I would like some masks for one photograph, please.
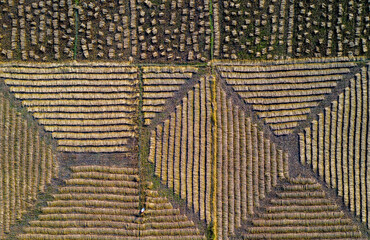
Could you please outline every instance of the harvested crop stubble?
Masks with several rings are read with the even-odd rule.
[[[3,1],[0,3],[1,15],[3,25],[0,33],[1,37],[0,42],[0,59],[16,60],[20,60],[28,62],[33,61],[39,62],[64,60],[73,58],[73,47],[75,27],[75,23],[74,6],[73,1],[66,1],[64,0],[55,2],[51,1],[35,2],[15,1]]]
[[[194,209],[204,220],[210,213],[206,211],[210,206],[210,197],[207,198],[206,194],[199,192],[199,188],[205,189],[210,187],[212,183],[205,180],[210,178],[210,174],[206,168],[206,154],[208,150],[206,147],[210,145],[211,139],[204,137],[206,131],[202,132],[199,123],[205,126],[210,125],[210,91],[208,78],[202,78],[201,83],[194,86],[186,95],[182,100],[182,104],[177,106],[176,114],[171,114],[169,119],[158,125],[156,129],[157,135],[163,137],[157,138],[151,137],[150,158],[148,159],[153,159],[156,167],[156,174],[168,185],[174,183],[172,187],[182,198],[186,199],[189,206],[194,207]],[[167,122],[170,130],[166,132]],[[187,141],[190,139],[194,139],[194,141]],[[174,128],[172,130],[172,124],[174,124]],[[169,150],[162,151],[163,148]],[[195,129],[194,133],[191,129]],[[178,141],[176,136],[179,136]]]
[[[100,74],[99,77],[106,80],[96,80],[97,77],[85,74],[79,74],[78,77],[74,74],[69,75],[67,73],[62,75],[61,74],[54,78],[51,76],[46,74],[33,76],[29,75],[21,76],[13,74],[4,74],[3,78],[11,78],[9,79],[5,79],[6,83],[11,86],[23,86],[42,87],[49,86],[47,87],[68,86],[105,86],[109,85],[118,86],[131,86],[135,84],[131,79],[135,79],[135,75],[131,74],[126,74],[125,78],[122,76],[125,74],[106,74],[104,75]],[[129,78],[130,80],[125,80]]]
[[[57,177],[57,163],[54,154],[54,149],[52,149],[46,137],[41,137],[39,131],[34,124],[28,120],[19,112],[14,107],[6,97],[0,94],[0,133],[1,131],[0,162],[1,169],[0,176],[0,187],[3,191],[0,195],[0,238],[3,238],[5,233],[9,233],[11,225],[21,218],[32,205],[36,199],[39,192],[45,191],[46,185],[51,184],[51,177]]]
[[[222,43],[222,49],[220,45],[216,48],[217,52],[222,58],[231,59],[278,59],[282,55],[289,53],[289,41],[288,37],[290,30],[288,26],[288,12],[291,2],[286,0],[280,1],[267,1],[263,0],[257,1],[242,1],[238,0],[233,2],[223,1],[219,1],[218,5],[219,11],[215,12],[217,20],[217,23],[215,18],[215,27],[218,31],[216,34],[218,44]]]
[[[130,88],[126,86],[99,86],[99,89],[94,86],[73,86],[53,87],[49,87],[51,86],[45,87],[23,86],[19,86],[17,87],[10,87],[10,91],[20,93],[64,93],[62,92],[71,93],[75,93],[73,92],[82,93],[86,92],[93,93],[95,92],[100,93],[109,93],[118,92],[123,93],[128,92],[128,93],[132,92]]]
[[[286,135],[292,133],[299,123],[305,120],[311,109],[317,106],[330,93],[352,68],[356,67],[356,63],[346,58],[329,58],[327,59],[308,59],[292,61],[281,61],[251,62],[247,61],[233,64],[225,62],[216,63],[220,75],[245,102],[252,105],[253,110],[257,111],[257,115],[264,119],[266,123],[270,125],[276,136]],[[278,128],[275,126],[280,123]]]
[[[194,67],[179,67],[181,66],[171,67],[168,66],[164,67],[142,67],[143,75],[142,73],[143,81],[143,108],[145,125],[149,125],[151,121],[157,113],[163,112],[170,99],[181,89],[182,85],[186,83],[192,79],[194,75],[198,70]],[[145,115],[150,112],[154,114],[150,115]]]
[[[60,132],[66,132],[70,131],[75,132],[98,132],[117,131],[129,131],[131,130],[133,126],[129,125],[113,125],[93,126],[66,126],[50,125],[46,125],[44,126],[45,130],[53,132],[57,131]]]
[[[121,138],[126,138],[133,137],[134,135],[135,134],[129,131],[122,131],[120,132],[109,132],[89,133],[69,132],[54,132],[53,131],[52,136],[57,139],[111,139],[116,138],[114,139]]]
[[[193,128],[194,124],[193,120],[194,104],[193,105],[194,97],[194,90],[190,90],[188,94],[187,115],[188,122],[187,120],[188,125],[187,130],[188,128],[187,157],[186,176],[187,198],[187,202],[189,207],[192,207],[193,199],[192,200],[193,195],[193,191],[197,191],[197,189],[193,189],[192,182],[193,164],[194,158],[193,146],[194,148],[193,142],[195,141],[194,136],[194,132]]]
[[[277,178],[284,179],[288,177],[288,156],[287,152],[277,147],[259,130],[250,117],[246,117],[244,111],[234,104],[233,100],[227,97],[223,89],[216,85],[213,93],[208,86],[210,78],[205,77],[186,94],[181,103],[177,108],[181,114],[170,114],[169,119],[169,125],[174,121],[174,117],[181,117],[181,128],[175,128],[175,137],[178,130],[181,135],[181,142],[179,150],[180,171],[178,193],[182,199],[186,199],[190,207],[203,219],[212,221],[213,217],[217,217],[217,232],[219,239],[230,235],[253,210],[265,196],[277,183]],[[149,156],[149,161],[153,161],[156,167],[170,166],[169,162],[176,162],[174,155],[167,152],[167,156],[163,156],[163,147],[170,149],[167,143],[171,142],[171,135],[163,139],[168,120],[164,120],[152,132]],[[217,152],[215,161],[216,167],[216,179],[203,177],[202,151],[206,153],[214,150],[215,144]],[[216,197],[217,215],[207,212],[207,205],[212,206],[211,198],[207,198],[207,192],[202,195],[200,189],[206,189],[214,184],[217,180]],[[215,143],[211,137],[202,138],[202,129],[197,124],[211,125],[211,115],[213,110],[217,124]],[[163,176],[164,169],[157,169],[156,175],[163,180],[171,175]],[[218,109],[210,109],[213,97]],[[213,155],[207,154],[204,161],[208,162]],[[207,163],[205,176],[210,175]],[[155,138],[155,134],[159,134],[159,138]],[[167,160],[167,165],[162,163]],[[207,214],[212,215],[207,219]],[[202,144],[203,140],[207,143]],[[199,115],[200,121],[197,120]]]
[[[89,112],[93,113],[110,112],[118,112],[122,113],[122,115],[129,113],[135,112],[136,109],[132,106],[119,105],[117,106],[91,106],[87,107],[75,106],[39,106],[27,107],[28,112],[42,112],[46,113],[50,112],[61,113],[84,113]]]
[[[77,45],[79,46],[78,53],[79,53],[78,57],[84,59],[89,59],[93,60],[98,59],[120,60],[124,59],[128,60],[131,55],[130,47],[131,41],[130,20],[129,1],[110,1],[100,2],[88,0],[89,1],[83,1],[78,4],[78,20],[79,32]]]
[[[131,9],[132,16],[134,14],[135,26],[132,26],[135,31],[135,44],[133,48],[141,61],[172,62],[205,62],[210,56],[212,42],[211,35],[212,33],[210,19],[210,5],[208,0],[186,0],[176,1],[156,2],[140,0]]]
[[[137,91],[138,77],[137,68],[114,64],[109,68],[103,64],[95,67],[76,64],[64,65],[45,64],[40,66],[24,65],[4,67],[6,82],[15,96],[23,101],[22,103],[42,125],[46,125],[45,130],[52,132],[53,137],[60,139],[58,150],[66,152],[127,152],[129,139],[133,138],[135,130],[134,117],[138,102],[138,95]],[[109,140],[105,147],[100,140],[109,139],[117,139],[115,142]],[[85,143],[83,139],[96,139],[95,143]]]
[[[291,45],[292,53],[294,57],[308,57],[312,56],[316,57],[333,56],[351,56],[368,55],[369,39],[369,23],[368,15],[365,9],[369,6],[367,1],[356,1],[340,2],[336,3],[328,1],[317,3],[306,3],[295,1],[291,8],[296,10],[296,17],[292,21],[292,26],[295,40]],[[321,27],[325,26],[325,30]]]
[[[186,215],[181,215],[179,209],[174,209],[167,199],[159,196],[158,192],[149,190],[145,191],[147,196],[144,203],[146,210],[144,214],[139,216],[139,185],[137,181],[139,172],[137,168],[126,168],[99,166],[76,166],[71,168],[72,172],[71,178],[66,180],[66,187],[60,188],[58,193],[54,195],[54,200],[48,201],[48,207],[43,207],[38,220],[31,221],[29,227],[25,227],[25,233],[20,235],[19,239],[63,239],[87,239],[101,239],[154,239],[206,239],[200,233],[192,221],[189,221]],[[77,183],[81,187],[74,187]]]
[[[307,178],[297,177],[286,181],[284,186],[276,192],[262,211],[254,218],[251,221],[252,226],[246,229],[247,233],[242,235],[243,239],[260,239],[264,237],[271,239],[292,239],[331,238],[329,239],[341,238],[360,239],[362,235],[358,227],[350,218],[346,217],[337,204],[333,201],[328,199],[320,184],[319,184],[312,178]]]
[[[95,100],[100,99],[104,100],[115,99],[127,98],[128,99],[134,99],[138,96],[137,95],[136,93],[93,93],[95,94],[87,93],[53,93],[55,94],[47,93],[14,93],[15,97],[20,99],[33,100],[41,100],[48,99],[52,100],[67,99],[77,99],[86,100],[90,99]]]
[[[369,155],[368,151],[370,142],[366,136],[369,134],[368,109],[367,105],[369,97],[368,92],[369,87],[368,72],[368,66],[362,68],[360,72],[351,79],[349,85],[332,103],[330,108],[326,108],[324,112],[319,114],[319,121],[313,120],[311,127],[306,129],[304,133],[300,135],[300,139],[306,139],[305,141],[301,141],[300,148],[305,150],[306,152],[311,152],[310,147],[312,148],[311,162],[316,164],[317,158],[317,149],[325,150],[325,154],[318,155],[321,162],[325,162],[325,168],[317,173],[330,186],[337,189],[338,195],[343,197],[345,203],[353,213],[360,217],[363,222],[368,224],[369,209],[365,208],[369,200],[367,196],[366,189],[368,185],[364,179],[368,177],[366,171],[367,168],[365,163]],[[311,137],[309,133],[312,128],[317,135],[317,125],[321,132],[319,135],[322,138]],[[301,158],[302,163],[310,164],[308,153]],[[316,165],[311,165],[314,169]]]

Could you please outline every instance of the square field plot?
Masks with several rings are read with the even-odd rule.
[[[131,18],[137,26],[137,33],[134,32],[132,48],[133,54],[137,54],[137,59],[144,61],[150,61],[150,60],[163,62],[167,61],[183,62],[206,61],[210,59],[211,39],[211,34],[209,12],[209,0],[191,0],[169,1],[160,1],[138,0],[136,6],[131,6]]]

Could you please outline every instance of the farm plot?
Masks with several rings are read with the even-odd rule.
[[[75,25],[74,0],[46,0],[38,1],[10,0],[8,1],[0,1],[0,21],[3,23],[0,31],[0,59],[3,60],[46,61],[57,61],[61,60],[72,59],[74,55]]]
[[[289,24],[293,24],[293,31],[292,52],[294,57],[314,57],[337,56],[360,56],[364,55],[369,56],[370,38],[370,3],[366,0],[355,1],[351,0],[339,1],[324,0],[326,1],[313,2],[294,1],[294,22]]]
[[[142,67],[143,102],[143,106],[142,111],[144,115],[144,124],[149,125],[154,117],[159,113],[163,112],[166,106],[169,102],[176,94],[181,88],[185,84],[191,81],[195,74],[197,73],[198,69],[194,67],[173,67],[170,66],[166,67]]]
[[[121,65],[104,64],[80,65],[72,66],[50,65],[37,66],[33,65],[20,65],[16,67],[4,67],[1,76],[14,94],[33,115],[46,130],[52,132],[52,136],[58,140],[58,150],[66,152],[130,152],[129,143],[134,136],[135,128],[134,121],[137,109],[138,89],[138,77],[137,68]]]
[[[244,111],[235,106],[230,98],[219,88],[216,90],[217,108],[217,185],[218,233],[220,238],[235,234],[235,229],[241,226],[241,221],[246,220],[249,215],[253,214],[255,208],[260,206],[260,200],[264,199],[266,194],[269,193],[276,184],[278,178],[284,179],[289,177],[288,160],[288,153],[281,149],[267,138],[262,131],[258,130],[258,126],[252,122],[251,118],[245,115]]]
[[[252,226],[245,229],[248,233],[242,234],[242,239],[337,239],[363,239],[360,231],[357,225],[349,218],[344,215],[344,213],[335,202],[327,198],[325,193],[320,185],[312,178],[307,178],[297,177],[286,181],[281,190],[276,191],[265,207],[251,220]]]
[[[156,1],[146,0],[140,0],[136,1],[132,0],[130,5],[131,11],[131,26],[137,30],[132,33],[132,54],[142,61],[179,62],[193,62],[206,61],[210,58],[211,44],[211,32],[209,14],[209,0],[203,0]]]
[[[299,133],[300,149],[300,158],[302,163],[310,167],[330,186],[337,189],[338,195],[342,197],[345,203],[353,213],[360,217],[363,222],[370,226],[370,212],[368,206],[370,201],[369,196],[369,172],[368,165],[370,153],[369,152],[370,141],[369,136],[369,91],[370,87],[369,74],[369,65],[363,67],[361,72],[357,74],[350,80],[350,84],[329,107],[325,108],[312,122],[310,126],[304,129],[304,132]]]
[[[139,197],[139,183],[138,168],[124,168],[97,166],[77,166],[72,168],[72,176],[66,180],[66,186],[60,188],[59,193],[54,195],[54,200],[48,202],[47,207],[42,208],[42,212],[35,221],[31,221],[29,226],[24,229],[25,233],[20,235],[18,239],[30,240],[35,239],[112,239],[186,239],[206,239],[199,232],[192,221],[180,213],[179,209],[174,209],[167,199],[159,196],[158,192],[151,190],[146,190],[145,212],[140,216]]]
[[[150,141],[150,151],[148,160],[155,164],[155,174],[170,188],[183,199],[187,201],[188,206],[203,219],[209,222],[217,222],[217,235],[220,240],[234,233],[235,229],[241,226],[241,221],[246,219],[248,215],[252,214],[254,209],[276,183],[277,178],[288,178],[288,154],[267,139],[264,135],[244,112],[232,103],[231,99],[227,98],[222,89],[218,87],[211,91],[209,80],[207,77],[193,87],[182,100],[181,104],[176,107],[176,111],[171,114],[169,118],[160,124],[152,131]],[[212,119],[214,115],[218,128],[212,128]],[[217,101],[217,106],[212,106],[212,98]],[[214,195],[211,195],[210,189],[214,189]],[[215,153],[217,158],[213,159]],[[216,96],[212,95],[213,91]]]
[[[222,58],[235,59],[271,59],[308,57],[353,56],[369,56],[370,34],[369,2],[365,0],[357,1],[350,0],[342,1],[334,1],[328,0],[317,2],[307,2],[292,0],[261,0],[257,1],[243,0],[226,1],[216,0],[214,4],[215,56]]]
[[[212,182],[211,178],[212,160],[211,152],[212,148],[211,109],[211,97],[210,82],[208,78],[202,78],[200,84],[196,84],[183,98],[181,104],[177,106],[175,112],[171,113],[170,117],[154,129],[151,134],[149,161],[155,164],[155,174],[161,178],[162,182],[187,201],[188,206],[198,213],[202,220],[207,219],[207,223],[211,221],[211,193],[210,191]]]
[[[259,63],[253,62],[228,63],[224,62],[217,63],[217,68],[219,75],[246,103],[251,105],[256,114],[268,124],[275,135],[280,136],[292,133],[299,123],[305,120],[313,108],[319,105],[320,102],[326,98],[343,78],[350,74],[353,68],[357,66],[356,62],[352,62],[347,58],[329,58],[327,59],[319,59],[288,61],[266,62]]]
[[[9,233],[11,225],[21,218],[24,213],[31,207],[36,199],[38,193],[44,191],[46,185],[50,183],[52,178],[57,176],[58,171],[57,167],[57,163],[52,146],[48,143],[45,137],[41,137],[36,125],[23,117],[1,93],[0,98],[0,185],[1,192],[0,195],[0,239],[5,239],[5,233]]]
[[[100,0],[98,1],[92,0],[80,1],[78,8],[78,27],[78,46],[79,58],[95,60],[98,59],[121,60],[128,60],[131,55],[130,46],[130,30],[129,1],[120,0],[118,1],[110,0],[106,1]]]
[[[257,1],[245,0],[235,0],[231,1],[217,0],[214,3],[215,54],[214,55],[219,58],[236,59],[277,59],[289,55],[288,47],[291,43],[292,39],[289,33],[291,21],[293,17],[291,10],[291,1],[287,0],[278,1],[276,0],[261,0]]]

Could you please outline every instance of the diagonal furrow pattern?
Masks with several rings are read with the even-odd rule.
[[[217,68],[221,78],[225,79],[227,85],[230,85],[232,88],[246,103],[251,105],[256,114],[268,124],[275,135],[279,136],[290,134],[303,121],[307,119],[307,115],[337,86],[338,82],[342,80],[344,76],[351,73],[351,69],[357,66],[355,62],[351,62],[345,58],[334,58],[330,59],[325,59],[290,61],[262,62],[262,63],[249,62],[231,63],[218,63]]]
[[[284,182],[284,185],[274,193],[274,195],[268,202],[250,222],[252,226],[245,229],[247,233],[242,233],[242,239],[361,239],[362,235],[358,228],[350,218],[346,217],[334,201],[327,199],[325,193],[322,189],[321,185],[311,178],[296,177]]]
[[[197,71],[197,68],[193,67],[169,67],[143,67],[142,70],[143,92],[143,104],[144,124],[149,125],[154,117],[159,113],[163,112],[169,100],[174,97],[176,93],[180,90],[182,86],[191,80],[194,75]]]
[[[370,144],[369,135],[369,91],[370,87],[369,74],[369,64],[350,80],[350,84],[335,100],[318,115],[304,131],[299,133],[300,151],[300,158],[302,163],[310,167],[329,185],[333,188],[336,188],[339,196],[343,197],[344,202],[352,212],[361,217],[362,221],[370,227],[370,214],[368,206],[370,201],[369,196],[369,167],[370,155],[369,148]]]
[[[51,183],[51,179],[57,177],[58,173],[58,167],[54,149],[50,143],[50,139],[41,135],[36,125],[30,120],[25,118],[1,92],[0,95],[0,239],[3,239],[5,233],[9,233],[11,225],[16,223],[17,220],[21,219],[25,212],[33,206],[38,194],[45,191],[47,185]]]
[[[245,112],[234,105],[232,101],[220,87],[216,87],[215,91],[211,91],[210,77],[201,79],[184,97],[174,112],[151,132],[149,161],[155,164],[155,173],[166,185],[187,202],[189,208],[199,215],[200,219],[205,219],[208,223],[217,222],[217,229],[218,239],[226,238],[234,233],[235,229],[241,226],[241,221],[246,219],[265,196],[276,184],[278,178],[285,178],[289,177],[288,168],[288,154],[273,143],[259,130],[257,125],[252,123],[251,118],[245,116]],[[212,121],[217,121],[217,128],[212,128]],[[213,93],[217,106],[212,107]],[[212,153],[215,149],[216,144],[216,160]],[[214,190],[216,195],[211,195],[210,189]],[[216,134],[216,142],[211,138]],[[211,119],[214,113],[215,119]],[[213,210],[217,212],[216,216]]]
[[[95,166],[74,166],[72,170],[72,176],[66,180],[66,186],[59,189],[59,193],[54,195],[54,200],[48,202],[48,206],[43,208],[38,220],[31,221],[29,226],[24,229],[25,233],[20,235],[19,239],[29,240],[36,239],[48,239],[52,240],[63,239],[104,239],[111,240],[146,239],[150,240],[161,239],[205,239],[191,220],[190,222],[185,215],[181,215],[179,209],[174,209],[167,199],[159,196],[157,191],[146,190],[145,212],[139,215],[139,177],[137,168],[126,168]]]
[[[58,150],[66,152],[126,152],[130,150],[128,146],[129,140],[134,137],[135,126],[134,119],[137,108],[138,89],[138,73],[137,68],[119,65],[111,65],[99,64],[95,66],[78,64],[74,66],[50,65],[39,67],[35,65],[20,65],[16,67],[4,67],[1,76],[14,94],[46,130],[52,132],[52,136],[58,140]]]

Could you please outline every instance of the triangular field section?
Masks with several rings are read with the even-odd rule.
[[[37,220],[30,221],[30,226],[24,227],[24,233],[20,235],[18,239],[27,240],[40,239],[94,239],[98,240],[103,239],[111,240],[118,239],[128,240],[143,239],[156,239],[201,240],[205,239],[192,221],[188,219],[186,215],[180,213],[180,210],[173,207],[166,197],[161,197],[156,190],[145,190],[146,199],[142,203],[145,211],[140,214],[139,170],[135,168],[126,168],[90,165],[72,167],[72,174],[70,178],[65,180],[66,186],[59,188],[59,192],[53,195],[53,200],[47,202],[47,206],[42,208]]]
[[[159,113],[163,112],[166,106],[169,102],[181,88],[185,84],[191,80],[197,72],[199,70],[195,67],[187,66],[152,66],[148,67],[142,67],[142,80],[143,104],[142,111],[144,115],[144,125],[149,125],[154,117]]]
[[[245,232],[242,233],[242,239],[335,239],[363,239],[359,228],[353,220],[342,211],[336,202],[327,197],[320,184],[313,178],[296,177],[284,181],[282,186],[278,190],[274,192],[272,197],[267,202],[263,208],[249,220],[250,226],[244,228]]]
[[[0,66],[0,77],[4,79],[5,83],[17,99],[21,100],[22,104],[44,128],[47,131],[51,132],[53,137],[58,140],[58,150],[64,152],[130,152],[129,143],[130,139],[134,137],[135,127],[134,120],[137,109],[138,89],[138,69],[124,64],[75,64],[32,64],[6,65]]]
[[[269,125],[274,134],[278,136],[291,134],[302,121],[307,119],[308,114],[324,100],[333,90],[341,80],[352,73],[353,68],[357,66],[355,62],[346,58],[326,58],[322,59],[309,59],[290,61],[290,60],[255,62],[216,62],[216,68],[220,77],[244,100],[246,104],[250,104],[256,113],[265,123]]]

